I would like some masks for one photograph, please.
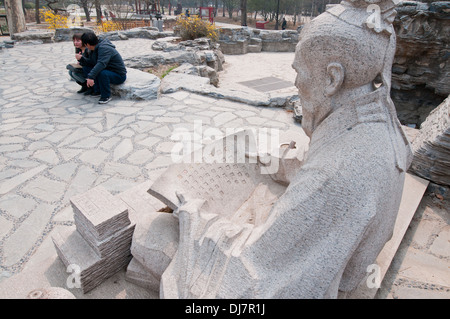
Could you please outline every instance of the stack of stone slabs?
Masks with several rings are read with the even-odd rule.
[[[131,223],[128,214],[128,208],[125,203],[112,195],[101,187],[97,187],[70,200],[74,211],[74,217],[76,229],[72,228],[66,231],[53,236],[53,241],[59,256],[66,266],[72,265],[73,269],[79,269],[79,283],[83,293],[88,292],[128,265],[132,257],[130,250],[133,232],[135,225]]]

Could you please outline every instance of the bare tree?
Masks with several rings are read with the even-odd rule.
[[[101,5],[100,0],[95,0],[95,6],[97,18],[97,24],[100,25],[101,25],[102,21],[102,16]]]
[[[242,0],[240,1],[241,17],[241,26],[247,26],[247,0]]]
[[[86,21],[89,22],[91,21],[90,12],[90,10],[88,0],[79,0],[79,2],[81,6],[82,7],[86,17]]]
[[[40,20],[40,11],[39,13],[40,2],[39,0],[35,0],[35,16],[36,24],[40,24],[41,23]]]
[[[61,11],[65,12],[67,10],[58,6],[61,4],[59,2],[61,1],[57,0],[44,0],[46,1],[46,5],[56,14],[57,14]]]
[[[7,15],[8,25],[9,30],[10,34],[20,33],[26,30],[26,25],[22,2],[21,0],[5,0],[5,6]]]

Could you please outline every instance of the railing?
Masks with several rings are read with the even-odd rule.
[[[152,21],[150,20],[138,20],[120,19],[114,19],[113,21],[119,24],[125,30],[139,27],[143,27],[152,26]]]

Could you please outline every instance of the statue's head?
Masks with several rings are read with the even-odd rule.
[[[392,62],[394,51],[386,49],[393,46],[390,30],[382,25],[378,25],[380,32],[365,24],[372,13],[367,10],[363,0],[349,3],[344,2],[314,19],[302,29],[300,36],[300,40],[297,46],[293,68],[298,72],[295,83],[299,91],[303,115],[302,125],[307,135],[311,136],[315,128],[335,109],[354,99],[359,95],[374,90],[374,81],[381,78],[387,60]],[[384,14],[381,8],[380,17]],[[386,55],[392,55],[392,59]]]

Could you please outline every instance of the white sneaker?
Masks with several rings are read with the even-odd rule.
[[[105,104],[109,102],[109,100],[110,102],[112,98],[110,97],[106,97],[108,98],[100,98],[98,102],[100,104]]]

